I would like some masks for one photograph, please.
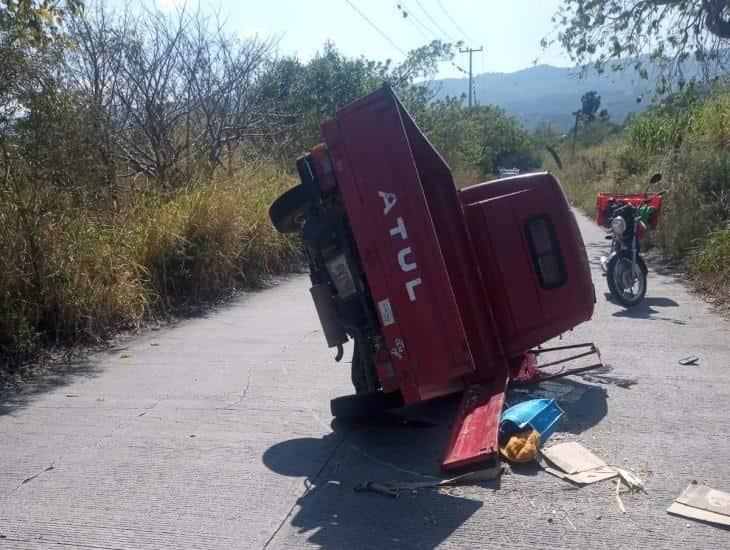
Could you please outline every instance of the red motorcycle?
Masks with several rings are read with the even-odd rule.
[[[597,201],[597,223],[609,229],[609,234],[606,238],[611,240],[611,248],[608,256],[602,256],[600,260],[601,267],[607,278],[607,282],[611,295],[617,302],[626,307],[632,307],[642,302],[647,291],[647,267],[640,253],[639,241],[645,236],[649,229],[657,229],[664,191],[651,193],[647,192],[640,194],[599,193]],[[649,185],[657,183],[663,178],[658,172],[651,177]]]

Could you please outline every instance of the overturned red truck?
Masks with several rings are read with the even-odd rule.
[[[409,405],[456,392],[464,393],[442,465],[446,469],[469,467],[498,456],[498,424],[509,380],[539,381],[537,356],[547,350],[535,347],[591,318],[595,297],[585,249],[574,215],[556,178],[545,172],[506,178],[457,190],[448,165],[423,135],[393,91],[386,86],[344,108],[322,127],[324,141],[296,162],[301,183],[284,194],[270,207],[271,220],[280,232],[299,232],[310,262],[311,292],[328,345],[337,349],[337,360],[342,359],[344,342],[353,339],[352,378],[356,394],[332,400],[332,414],[343,417],[372,409]],[[589,349],[571,358],[598,352],[590,343]]]

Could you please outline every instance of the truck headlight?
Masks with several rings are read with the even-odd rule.
[[[626,230],[627,227],[626,222],[622,216],[617,216],[612,219],[611,223],[611,227],[615,235],[620,237]]]

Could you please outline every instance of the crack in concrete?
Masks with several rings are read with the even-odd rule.
[[[52,470],[56,467],[54,466],[55,462],[53,462],[47,467],[42,469],[35,474],[22,480],[17,486],[4,496],[8,497],[14,493],[22,486],[32,481],[40,476],[44,473]]]
[[[223,410],[234,410],[246,397],[250,388],[252,369],[249,368],[248,373],[246,384],[239,394],[237,400],[221,408]]]
[[[114,434],[122,428],[134,421],[134,419],[143,416],[148,412],[155,408],[160,402],[161,404],[162,399],[157,399],[154,404],[144,410],[143,413],[134,415],[134,416],[121,419],[119,423],[108,433],[98,439],[94,445],[96,447],[100,447],[102,443],[106,440],[111,439]]]
[[[304,497],[317,490],[318,485],[309,483],[309,477],[304,482],[304,491],[297,498],[291,506],[277,527],[262,547],[262,550],[266,550],[274,540],[291,516],[299,501]],[[334,458],[346,440],[349,433],[343,433],[340,440],[330,453],[320,468],[311,479],[315,482],[321,475]]]

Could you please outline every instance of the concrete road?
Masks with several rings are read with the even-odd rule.
[[[352,492],[357,483],[373,480],[417,480],[436,473],[454,400],[440,401],[410,412],[410,418],[436,420],[435,425],[382,420],[378,426],[331,424],[327,400],[350,391],[347,365],[336,365],[325,347],[303,275],[289,279],[272,289],[249,295],[205,316],[137,338],[124,350],[96,355],[23,394],[0,396],[0,548],[104,549],[397,548],[730,548],[730,531],[668,515],[664,510],[692,479],[730,492],[730,439],[727,432],[730,397],[730,325],[673,278],[651,270],[646,305],[629,312],[605,300],[606,283],[597,270],[597,258],[606,247],[599,230],[588,220],[580,219],[594,269],[598,300],[595,318],[566,337],[564,341],[596,340],[611,371],[549,383],[530,393],[556,397],[567,413],[557,438],[579,440],[610,463],[628,468],[646,479],[648,494],[624,496],[625,515],[618,510],[612,481],[577,489],[535,468],[521,468],[495,482],[401,495],[398,499]],[[698,366],[679,366],[677,360],[692,353],[701,357]]]

